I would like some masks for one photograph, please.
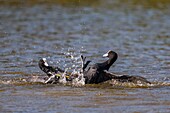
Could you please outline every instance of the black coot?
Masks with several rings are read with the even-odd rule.
[[[108,71],[109,69],[116,60],[117,60],[118,56],[116,52],[110,50],[105,54],[104,53],[103,57],[107,57],[110,58],[106,61],[102,63],[97,63],[89,67],[87,71],[85,70],[83,71],[85,79],[85,83],[88,84],[95,83],[99,83],[112,79],[110,76],[105,76],[105,70]]]
[[[41,58],[43,59],[40,59],[38,64],[40,69],[44,72],[50,77],[58,73],[59,72],[63,73],[64,71],[58,67],[55,67],[49,66],[46,60],[46,58]]]

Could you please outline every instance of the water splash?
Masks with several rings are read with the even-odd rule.
[[[61,76],[59,80],[59,83],[64,84],[68,83],[67,82],[66,79],[66,75],[68,68],[66,68],[64,72]]]
[[[78,78],[77,76],[74,80],[73,78],[72,85],[72,86],[81,87],[79,86],[84,86],[85,85],[85,81],[84,74],[79,72],[76,74],[78,74]]]
[[[74,72],[75,70],[80,71],[81,69],[81,63],[82,65],[81,61],[80,56],[81,53],[86,51],[87,50],[83,48],[85,47],[78,48],[78,49],[76,48],[70,47],[66,49],[64,48],[60,51],[64,54],[62,54],[62,59],[59,60],[61,61],[57,60],[57,64],[58,62],[57,66],[58,64],[63,66],[60,66],[65,69],[67,68],[69,72]]]
[[[87,86],[93,87],[104,86],[106,88],[154,88],[165,87],[169,87],[170,85],[170,83],[165,81],[162,82],[158,81],[151,82],[151,84],[147,83],[143,84],[145,83],[137,82],[138,83],[127,82],[121,82],[114,80],[110,80],[103,83],[98,84],[88,85]],[[39,75],[32,75],[30,74],[25,77],[21,78],[5,78],[1,77],[0,82],[0,84],[9,85],[22,85],[39,84],[46,84],[45,81],[49,78]],[[71,82],[66,80],[65,75],[66,77],[67,68],[60,79],[60,82],[57,83],[60,83],[62,85],[66,85],[76,87],[82,87],[86,86],[85,81],[85,79],[83,73],[79,73],[81,72],[79,71],[74,70],[71,74],[72,75],[76,75],[76,76]]]
[[[139,80],[137,83],[129,82],[120,82],[116,80],[109,80],[111,81],[106,81],[105,84],[109,84],[112,85],[113,88],[118,87],[120,87],[129,88],[127,87],[132,88],[150,88],[163,87],[170,86],[170,83],[166,82],[151,82],[151,84],[149,83],[141,83]]]

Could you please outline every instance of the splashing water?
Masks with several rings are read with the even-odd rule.
[[[77,76],[74,80],[73,78],[72,85],[72,86],[81,87],[79,86],[84,86],[85,85],[85,81],[84,74],[79,72],[75,73],[78,74],[78,78]]]
[[[66,77],[66,74],[67,70],[71,70],[71,75],[69,76],[73,76],[77,75],[76,76],[72,81],[71,85],[74,86],[84,86],[85,84],[85,79],[83,73],[81,73],[81,68],[82,62],[80,58],[80,52],[83,51],[87,51],[82,47],[78,53],[76,51],[75,53],[75,48],[68,48],[67,52],[64,52],[65,57],[67,58],[67,62],[72,62],[68,64],[68,63],[64,65],[65,71],[62,75],[62,77],[59,82],[62,83],[66,84],[67,83],[66,79],[65,75]],[[72,65],[69,65],[70,64]]]
[[[81,47],[79,51],[76,51],[76,48],[68,48],[67,52],[64,52],[64,54],[67,59],[71,65],[70,66],[68,65],[69,66],[64,68],[66,68],[71,67],[68,69],[75,70],[73,69],[78,70],[79,70],[81,66],[81,64],[80,55],[82,51],[86,51],[83,47],[82,48]]]
[[[59,83],[64,84],[68,83],[67,82],[66,79],[66,75],[68,68],[66,68],[64,72],[61,76],[59,80]]]
[[[170,86],[170,83],[164,82],[151,82],[151,84],[149,83],[142,83],[139,81],[136,82],[138,83],[128,82],[121,82],[113,79],[108,81],[107,81],[102,84],[108,84],[112,86],[114,88],[118,87],[129,88],[146,88],[159,87],[163,87]]]

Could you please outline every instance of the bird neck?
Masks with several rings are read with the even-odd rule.
[[[117,60],[117,55],[116,55],[112,57],[107,60],[108,65],[112,66],[111,65]]]
[[[110,57],[109,58],[106,62],[105,60],[105,63],[108,68],[116,61],[118,56],[117,55],[116,53],[115,55],[114,55]]]

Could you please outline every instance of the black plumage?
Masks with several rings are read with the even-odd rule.
[[[117,60],[118,56],[116,52],[109,50],[111,51],[109,51],[105,54],[102,56],[110,58],[106,61],[102,63],[97,63],[89,67],[87,71],[85,70],[83,71],[85,80],[85,83],[91,84],[92,83],[100,83],[111,79],[111,77],[109,76],[105,76],[105,70],[107,70],[108,72],[109,69],[116,60]]]
[[[55,75],[53,74],[57,74],[59,72],[64,73],[64,71],[58,67],[55,67],[49,66],[46,60],[46,58],[41,58],[43,59],[40,59],[38,64],[40,69],[48,75],[49,77]]]

